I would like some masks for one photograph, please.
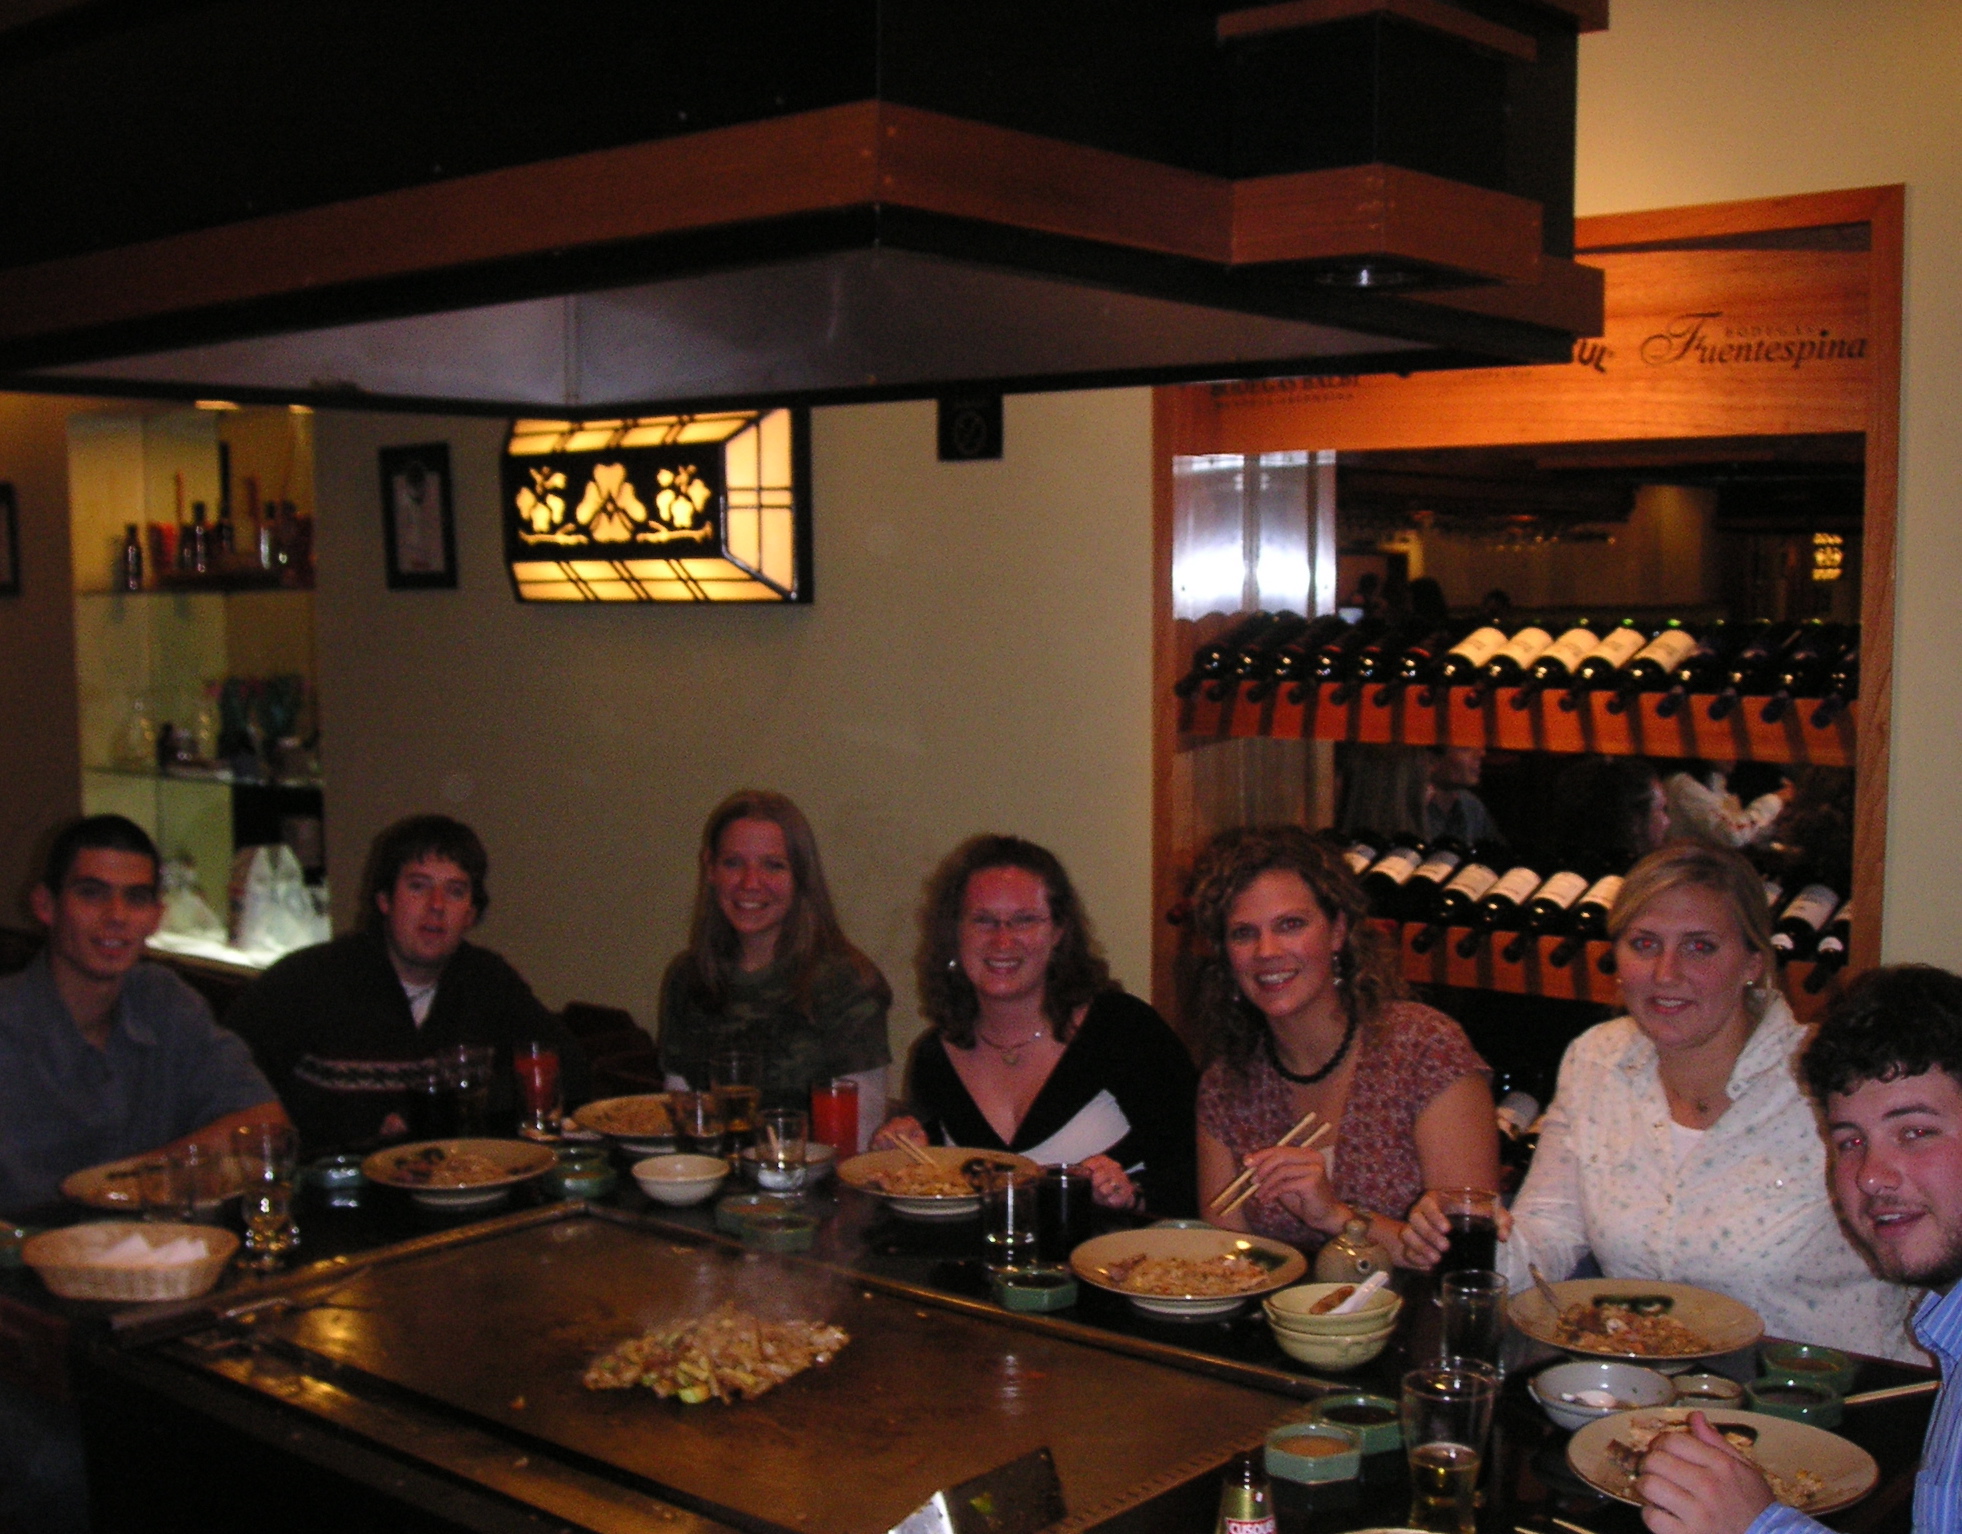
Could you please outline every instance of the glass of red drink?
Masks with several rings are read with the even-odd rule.
[[[859,1100],[858,1082],[848,1077],[837,1077],[826,1083],[814,1085],[811,1091],[810,1137],[833,1148],[839,1161],[858,1154]]]
[[[559,1058],[556,1050],[548,1044],[529,1042],[518,1044],[514,1050],[514,1066],[519,1104],[519,1133],[526,1138],[550,1139],[558,1133],[563,1106]]]

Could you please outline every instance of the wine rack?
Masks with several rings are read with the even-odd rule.
[[[1344,703],[1334,700],[1339,683],[1325,683],[1296,702],[1294,686],[1284,684],[1256,703],[1248,701],[1241,687],[1214,701],[1207,686],[1179,701],[1178,728],[1188,745],[1214,739],[1263,737],[1414,746],[1454,745],[1506,750],[1759,761],[1841,767],[1855,765],[1859,705],[1856,700],[1821,727],[1811,723],[1819,703],[1799,699],[1773,725],[1762,722],[1763,698],[1742,697],[1723,720],[1708,719],[1709,697],[1691,695],[1670,718],[1657,713],[1662,694],[1638,694],[1624,713],[1609,712],[1610,692],[1590,692],[1573,712],[1560,708],[1560,691],[1541,691],[1524,710],[1512,707],[1516,689],[1498,688],[1476,708],[1465,707],[1463,690],[1439,691],[1430,707],[1420,705],[1417,685],[1379,706],[1374,682]]]
[[[1426,925],[1376,918],[1370,923],[1398,945],[1402,977],[1410,984],[1478,989],[1606,1005],[1619,1005],[1615,976],[1600,967],[1613,949],[1606,941],[1587,942],[1564,967],[1550,961],[1563,939],[1549,934],[1527,938],[1518,959],[1510,962],[1504,956],[1519,934],[1501,931],[1487,935],[1469,959],[1458,954],[1457,945],[1472,929],[1454,926],[1441,930],[1434,944],[1420,954],[1413,945]],[[1796,1016],[1803,1022],[1816,1021],[1835,997],[1843,981],[1836,975],[1817,992],[1805,988],[1815,966],[1796,961],[1782,969],[1779,983]]]

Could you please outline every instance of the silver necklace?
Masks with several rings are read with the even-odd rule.
[[[1010,1044],[1000,1044],[977,1032],[976,1041],[999,1053],[1004,1065],[1012,1068],[1019,1064],[1022,1050],[1045,1037],[1045,1028],[1039,1026],[1030,1036]]]

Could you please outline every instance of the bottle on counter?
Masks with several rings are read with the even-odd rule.
[[[1279,619],[1277,614],[1262,611],[1252,614],[1231,627],[1217,638],[1196,647],[1189,670],[1174,686],[1175,695],[1182,698],[1192,695],[1206,682],[1221,679],[1227,675],[1234,658],[1240,649],[1253,643]],[[274,563],[282,565],[286,562],[278,557],[278,545],[275,541]]]
[[[1456,946],[1461,958],[1474,957],[1490,933],[1498,931],[1516,932],[1523,926],[1525,907],[1543,882],[1537,870],[1525,862],[1518,862],[1511,867],[1480,897],[1470,918],[1470,929]]]
[[[1224,1472],[1214,1534],[1276,1534],[1276,1523],[1270,1482],[1264,1467],[1261,1450],[1238,1454]]]
[[[1500,878],[1497,864],[1502,860],[1489,853],[1474,853],[1441,889],[1423,930],[1412,939],[1412,951],[1421,954],[1428,952],[1450,926],[1467,924],[1471,919],[1479,901]]]
[[[144,587],[144,553],[137,525],[126,523],[124,540],[119,555],[116,574],[119,589],[126,592],[140,592]]]
[[[1548,956],[1548,963],[1555,968],[1567,967],[1589,942],[1606,939],[1608,916],[1624,882],[1621,874],[1607,874],[1593,882],[1575,902],[1561,939]]]
[[[1567,712],[1577,711],[1588,692],[1615,687],[1618,674],[1647,646],[1655,632],[1641,626],[1630,618],[1608,631],[1574,669],[1574,674],[1560,700],[1560,708]]]
[[[1473,629],[1449,649],[1432,668],[1418,697],[1418,704],[1423,707],[1433,707],[1440,691],[1471,683],[1508,641],[1508,633],[1496,626],[1487,624]]]

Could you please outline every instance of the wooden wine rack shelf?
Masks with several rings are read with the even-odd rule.
[[[1528,941],[1518,961],[1508,962],[1504,956],[1516,934],[1499,932],[1486,938],[1471,958],[1460,957],[1455,948],[1471,929],[1447,928],[1427,952],[1419,953],[1412,946],[1425,925],[1376,919],[1371,924],[1398,943],[1403,979],[1412,984],[1482,989],[1609,1005],[1618,1004],[1619,996],[1615,975],[1603,973],[1599,965],[1612,949],[1607,942],[1591,942],[1565,966],[1555,966],[1550,959],[1561,939],[1543,935]],[[1816,1021],[1839,992],[1843,977],[1837,975],[1815,994],[1803,988],[1814,967],[1809,963],[1792,963],[1782,969],[1779,981],[1796,1016],[1803,1022]]]
[[[1810,724],[1817,702],[1797,702],[1776,725],[1762,723],[1763,699],[1745,699],[1720,722],[1708,719],[1709,698],[1693,697],[1670,719],[1656,713],[1659,694],[1642,694],[1627,713],[1609,713],[1607,693],[1591,693],[1573,713],[1560,708],[1558,692],[1542,692],[1523,711],[1512,707],[1515,689],[1498,689],[1477,709],[1466,707],[1464,689],[1441,693],[1431,707],[1420,707],[1415,686],[1384,706],[1375,703],[1376,683],[1343,705],[1332,700],[1338,685],[1330,683],[1298,704],[1288,701],[1293,688],[1284,684],[1258,703],[1247,702],[1242,687],[1220,702],[1205,697],[1206,688],[1178,702],[1181,750],[1218,739],[1268,737],[1424,746],[1443,744],[1513,750],[1761,761],[1852,767],[1855,761],[1859,704],[1853,703],[1821,729]]]

